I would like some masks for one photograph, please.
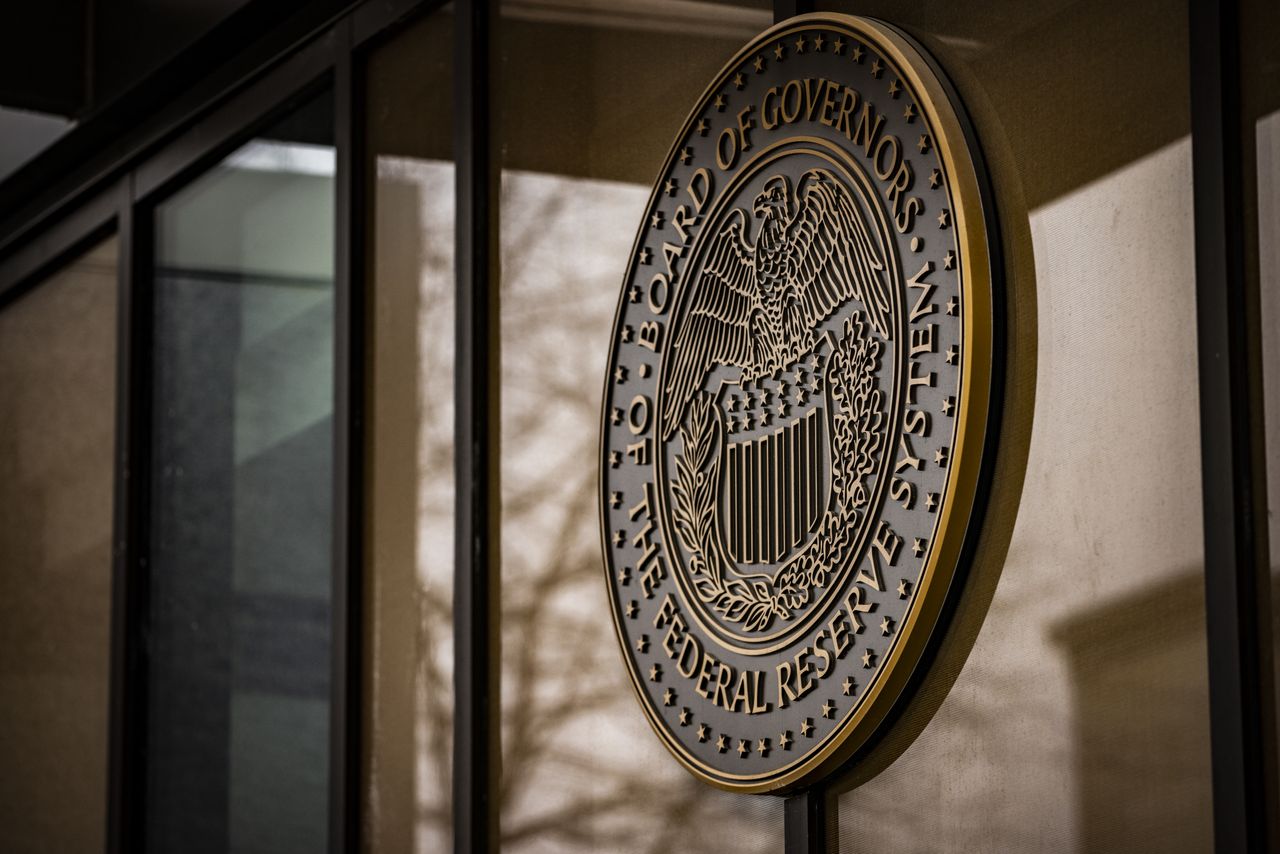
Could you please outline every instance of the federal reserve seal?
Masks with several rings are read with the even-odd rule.
[[[886,724],[905,697],[961,584],[964,557],[975,535],[980,474],[990,457],[994,242],[977,150],[952,91],[916,44],[888,24],[821,13],[794,18],[763,33],[729,62],[690,114],[657,181],[623,285],[605,383],[600,508],[613,619],[642,706],[663,743],[693,773],[722,788],[751,792],[781,791],[803,785],[839,766]]]

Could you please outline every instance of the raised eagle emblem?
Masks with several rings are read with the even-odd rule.
[[[790,621],[849,559],[871,496],[867,479],[874,476],[882,455],[885,396],[876,379],[887,342],[896,338],[891,290],[895,280],[881,235],[875,233],[853,191],[826,168],[811,168],[794,184],[782,173],[768,177],[751,208],[761,225],[753,243],[751,218],[743,208],[732,208],[712,233],[700,268],[689,281],[659,381],[661,439],[674,447],[673,515],[696,594],[727,622],[758,632],[777,620]],[[723,384],[704,390],[709,375],[719,367],[737,368],[741,374],[722,378],[738,388],[728,396],[753,408],[776,398],[792,401],[797,408],[788,422],[760,411],[756,429],[738,437],[733,402],[722,411]],[[826,321],[852,300],[859,302],[834,328]],[[791,411],[784,401],[776,415]],[[751,413],[741,419],[750,428]]]
[[[662,438],[669,441],[710,369],[718,365],[739,367],[742,383],[774,373],[807,356],[819,339],[818,326],[851,297],[862,303],[871,326],[887,341],[893,338],[887,262],[850,190],[826,169],[811,169],[801,176],[794,191],[786,175],[771,176],[753,202],[753,214],[763,222],[754,244],[748,238],[752,223],[742,208],[733,209],[711,241],[703,266],[692,283],[687,307],[674,331],[672,353],[664,364],[662,422]]]

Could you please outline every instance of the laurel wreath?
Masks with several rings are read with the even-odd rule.
[[[862,312],[855,312],[844,324],[843,334],[828,361],[824,375],[833,401],[832,506],[824,514],[820,530],[807,547],[772,578],[766,575],[739,576],[723,550],[716,526],[716,488],[725,430],[723,416],[706,391],[693,399],[681,429],[682,453],[676,455],[676,477],[672,485],[674,522],[689,559],[689,572],[698,598],[728,621],[753,632],[768,629],[776,619],[789,622],[828,582],[831,568],[844,564],[870,496],[865,480],[874,472],[883,447],[884,395],[875,382],[883,346],[870,332]]]

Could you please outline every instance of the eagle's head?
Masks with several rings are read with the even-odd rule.
[[[780,175],[775,175],[768,180],[762,190],[755,199],[753,205],[753,212],[756,217],[767,221],[771,219],[784,223],[789,220],[792,212],[792,195],[790,182],[786,176]]]

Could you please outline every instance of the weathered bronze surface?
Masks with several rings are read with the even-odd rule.
[[[976,155],[953,97],[915,44],[880,22],[823,14],[797,17],[762,34],[729,62],[692,111],[656,183],[623,288],[606,377],[602,434],[601,517],[613,617],[638,696],[655,731],[686,768],[710,783],[737,791],[779,791],[806,784],[845,761],[880,728],[901,698],[955,589],[962,547],[970,532],[990,404],[992,297],[990,249]]]

